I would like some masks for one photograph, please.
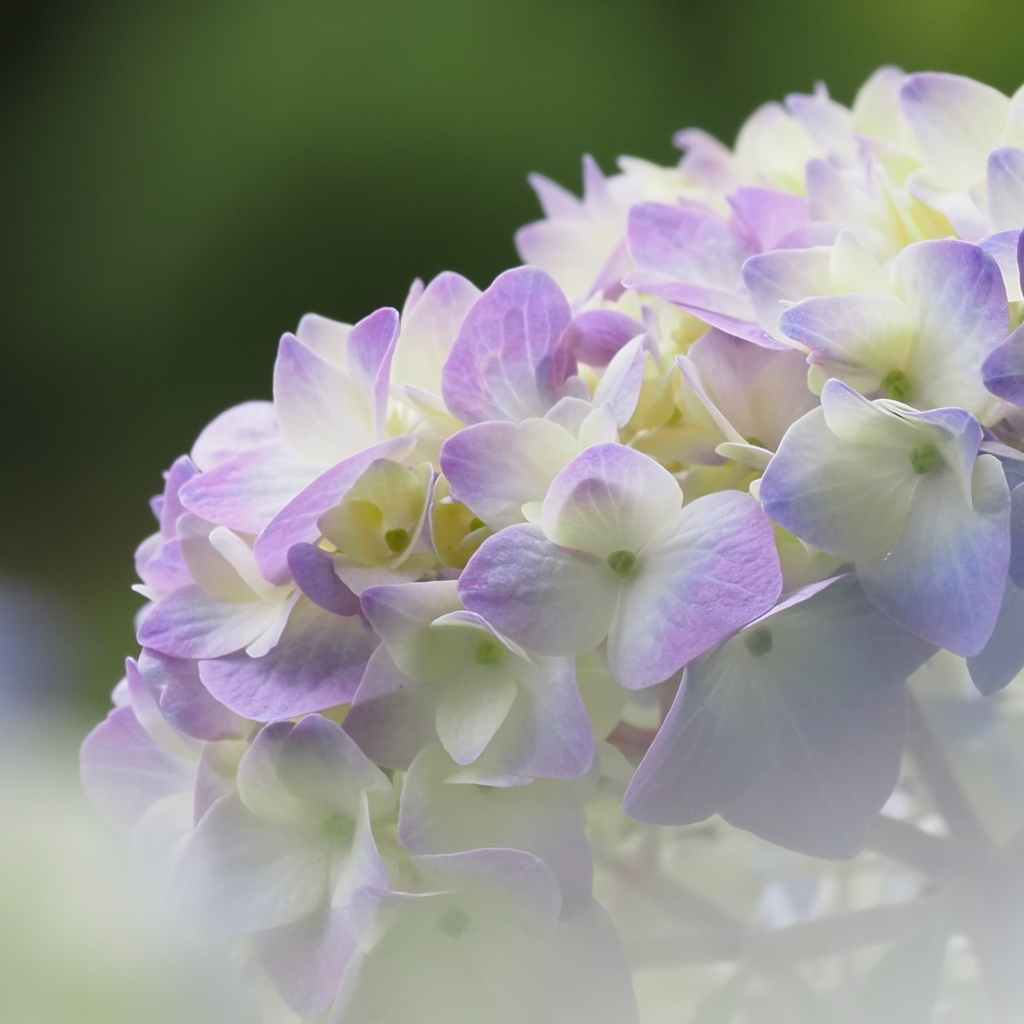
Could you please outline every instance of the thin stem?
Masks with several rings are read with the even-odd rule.
[[[932,878],[941,879],[947,878],[954,870],[957,852],[952,841],[946,838],[928,833],[909,822],[879,814],[872,824],[867,845],[877,852],[911,866]]]
[[[979,846],[991,847],[990,838],[963,791],[920,706],[911,698],[908,743],[909,750],[920,771],[925,784],[937,808],[947,823],[951,836],[959,840]]]

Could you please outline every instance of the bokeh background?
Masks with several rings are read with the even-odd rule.
[[[538,214],[525,174],[535,169],[577,189],[581,153],[591,152],[607,172],[623,152],[671,163],[673,131],[694,123],[731,142],[743,118],[760,103],[825,81],[842,102],[881,63],[964,72],[1011,93],[1024,77],[1018,0],[371,0],[0,0],[0,717],[0,742],[24,769],[7,777],[0,847],[39,866],[26,835],[50,850],[54,816],[88,832],[89,813],[75,801],[74,750],[91,721],[101,716],[133,641],[132,548],[152,527],[146,499],[161,487],[161,472],[219,409],[245,399],[268,396],[277,337],[309,309],[349,322],[383,304],[400,304],[412,279],[451,267],[483,286],[515,260],[512,231]],[[0,1024],[95,1019],[87,1011],[13,1009],[11,979],[0,999]],[[100,1020],[158,1020],[113,981]],[[0,882],[0,921],[27,891],[9,870]],[[151,956],[150,947],[122,938],[123,956]],[[12,927],[0,925],[0,950],[13,948]],[[94,895],[105,875],[82,871]],[[66,999],[84,998],[70,981]]]

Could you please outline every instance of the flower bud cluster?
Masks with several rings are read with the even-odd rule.
[[[679,133],[682,161],[669,169],[628,158],[611,178],[586,159],[582,200],[543,178],[533,180],[546,217],[516,235],[523,262],[481,291],[455,272],[414,284],[402,310],[382,308],[349,327],[311,314],[279,343],[272,402],[247,402],[218,416],[171,469],[153,506],[160,528],[138,548],[140,653],[114,694],[115,709],[83,745],[83,780],[94,801],[130,834],[169,902],[214,933],[231,938],[254,981],[294,1017],[343,1024],[377,1021],[625,1023],[637,1019],[628,967],[608,913],[593,897],[587,809],[612,803],[636,821],[675,826],[720,817],[784,847],[822,857],[852,857],[897,782],[907,726],[906,679],[941,649],[963,660],[982,694],[1002,689],[1024,665],[1024,295],[1024,92],[1011,99],[967,78],[881,69],[846,109],[820,89],[760,108],[743,126],[733,151],[695,129]],[[635,722],[660,706],[654,729]]]

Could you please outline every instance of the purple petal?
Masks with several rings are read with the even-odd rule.
[[[635,337],[645,333],[645,325],[618,311],[607,309],[596,309],[584,312],[574,317],[565,330],[563,340],[571,354],[579,361],[595,367],[605,367],[624,345]]]
[[[873,559],[857,560],[856,567],[864,592],[884,612],[917,635],[966,658],[977,654],[985,647],[995,627],[1002,596],[997,582],[1006,578],[1009,562],[1009,494],[1002,468],[994,457],[982,454],[975,463],[972,481],[971,503],[964,502],[959,482],[951,472],[923,478],[913,496],[904,533],[888,552]]]
[[[337,615],[350,616],[358,614],[360,607],[359,598],[344,584],[335,571],[333,554],[311,544],[299,543],[288,549],[287,558],[289,572],[300,590],[318,606]]]
[[[189,481],[197,475],[199,471],[192,459],[187,456],[181,456],[173,464],[165,476],[165,486],[160,511],[160,532],[167,541],[176,536],[175,525],[178,519],[186,510],[178,498],[180,489]]]
[[[302,458],[322,466],[332,465],[373,443],[377,438],[374,423],[375,392],[372,384],[354,378],[334,364],[316,353],[290,333],[281,338],[274,370],[274,403],[284,437]]]
[[[415,683],[402,673],[394,663],[383,644],[373,652],[344,722],[344,729],[377,765],[406,771],[418,752],[427,745],[437,741],[434,725],[434,693],[429,687]]]
[[[502,633],[529,650],[546,655],[579,655],[594,648],[606,637],[620,592],[616,581],[601,558],[558,546],[548,541],[540,527],[530,524],[514,525],[485,540],[465,568],[459,580],[459,595],[467,608],[478,613]]]
[[[1024,327],[1019,327],[1014,331],[988,355],[981,367],[983,383],[991,393],[1017,406],[1024,406]]]
[[[170,657],[145,648],[138,659],[139,670],[148,683],[159,689],[159,707],[161,712],[175,729],[195,738],[210,741],[242,737],[247,726],[236,715],[213,698],[202,683],[199,676],[198,665],[195,661]]]
[[[745,187],[736,190],[727,196],[729,204],[751,238],[755,240],[761,250],[771,250],[785,237],[807,225],[809,218],[808,204],[805,198],[789,193],[769,189]]]
[[[630,253],[639,269],[658,273],[673,281],[729,291],[739,285],[741,268],[745,259],[757,252],[756,246],[721,217],[709,210],[671,206],[657,203],[639,203],[630,210],[627,235]]]
[[[190,789],[194,772],[194,764],[165,750],[142,728],[130,706],[112,710],[106,720],[94,728],[84,741],[81,750],[81,781],[89,799],[113,826],[124,832],[130,832],[149,808],[161,799]]]
[[[262,401],[249,401],[229,409],[222,413],[203,429],[192,449],[191,456],[196,466],[202,471],[207,471],[233,458],[243,452],[277,438],[280,431],[272,402]]]
[[[870,605],[851,576],[846,576],[802,602],[768,616],[691,665],[666,720],[635,775],[624,800],[625,812],[643,821],[677,825],[700,821],[717,812],[731,823],[787,847],[816,856],[846,858],[862,849],[871,822],[897,782],[906,727],[905,680],[935,649],[906,633]]]
[[[310,714],[300,720],[290,731],[280,746],[276,761],[276,774],[282,785],[306,805],[318,805],[354,818],[359,816],[363,794],[371,796],[375,806],[394,806],[394,791],[386,776],[364,754],[349,735],[336,723],[318,714]]]
[[[697,499],[683,508],[676,522],[643,549],[638,574],[624,589],[608,640],[608,662],[613,675],[620,684],[635,689],[659,683],[737,629],[770,610],[782,590],[782,579],[772,526],[756,501],[750,495],[735,491],[724,491]]]
[[[223,462],[195,477],[181,488],[180,499],[185,508],[204,519],[243,533],[258,534],[278,512],[323,471],[319,467],[300,458],[286,441],[276,440],[246,451]]]
[[[520,267],[502,273],[469,310],[442,372],[442,393],[450,412],[466,425],[493,419],[518,421],[531,416],[541,416],[559,399],[565,381],[576,369],[561,336],[572,315],[563,293],[547,273],[532,267]]]
[[[985,696],[990,696],[1003,688],[1014,679],[1024,666],[1024,592],[1009,577],[1006,582],[1002,601],[993,631],[985,646],[975,655],[967,659],[968,670],[977,689]]]
[[[412,308],[403,311],[401,331],[394,354],[391,376],[394,383],[414,386],[433,395],[441,394],[441,369],[468,311],[481,293],[473,284],[459,274],[444,271],[432,280]]]
[[[391,361],[399,335],[400,317],[394,308],[386,307],[374,312],[355,324],[348,335],[346,350],[348,367],[352,376],[362,384],[366,393],[373,395],[374,413],[377,437],[382,437],[386,413]]]
[[[560,470],[579,453],[580,445],[566,430],[548,420],[530,419],[520,424],[498,421],[476,424],[458,432],[448,439],[441,448],[440,465],[450,485],[452,497],[469,508],[492,529],[496,530],[523,521],[522,506],[527,502],[543,500],[550,484]]]
[[[293,609],[278,642],[265,656],[254,658],[242,652],[202,662],[200,668],[201,678],[213,696],[240,715],[256,721],[272,721],[302,715],[347,703],[355,692],[373,648],[373,636],[359,616],[345,618],[324,610],[307,600],[300,600]]]
[[[360,475],[377,459],[387,458],[402,460],[416,444],[413,438],[397,437],[379,442],[338,463],[318,476],[288,502],[265,527],[255,541],[254,552],[261,573],[271,582],[284,584],[289,578],[288,551],[295,544],[316,541],[320,535],[317,523],[323,513],[338,504]]]
[[[751,257],[743,266],[743,281],[760,324],[769,332],[776,332],[780,316],[792,304],[813,295],[827,294],[832,290],[829,258],[831,250],[820,247],[781,250]]]
[[[145,612],[137,631],[139,643],[161,653],[180,658],[218,658],[248,646],[275,623],[283,612],[283,605],[279,602],[256,600],[241,602],[219,601],[197,586],[191,585],[165,596]]]

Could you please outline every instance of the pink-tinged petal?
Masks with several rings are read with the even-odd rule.
[[[451,413],[466,425],[492,419],[519,421],[530,416],[542,416],[560,397],[565,381],[576,369],[561,336],[571,316],[566,297],[548,274],[534,267],[520,267],[502,273],[468,311],[442,372],[442,394]]]
[[[387,409],[391,364],[398,336],[400,321],[398,312],[394,308],[386,307],[376,311],[354,325],[349,333],[346,346],[347,366],[354,380],[361,385],[363,392],[372,396],[373,423],[377,440],[383,436]]]
[[[338,724],[318,714],[310,714],[296,723],[282,742],[276,760],[276,774],[282,785],[306,805],[323,807],[346,815],[354,820],[359,816],[362,800],[366,796],[375,815],[394,806],[395,794],[392,786],[382,771],[367,758],[350,736]]]
[[[159,543],[160,534],[155,534],[136,553],[136,567],[139,577],[150,587],[160,593],[167,593],[188,586],[194,582],[185,560],[181,544],[177,539]]]
[[[406,771],[420,749],[436,741],[434,722],[434,693],[429,687],[415,683],[402,673],[391,658],[383,644],[373,652],[344,722],[344,729],[377,765]]]
[[[635,552],[662,529],[664,524],[682,505],[682,492],[676,479],[655,460],[640,452],[620,444],[597,444],[587,449],[560,472],[551,485],[542,505],[541,520],[545,536],[554,543],[605,558],[614,552],[625,550]]]
[[[274,404],[284,437],[302,458],[321,466],[331,465],[354,454],[377,440],[374,425],[374,391],[363,382],[358,381],[302,344],[294,335],[286,334],[281,339],[274,371]]]
[[[400,842],[413,854],[441,854],[496,847],[515,849],[534,854],[549,866],[559,881],[565,903],[574,910],[590,900],[592,875],[590,851],[584,832],[581,799],[577,788],[565,782],[537,779],[527,785],[497,788],[448,781],[459,768],[437,745],[424,749],[415,759],[403,783],[399,831]]]
[[[530,173],[527,178],[537,197],[546,218],[583,218],[586,214],[579,198],[562,186],[538,173]]]
[[[1018,406],[1024,406],[1024,326],[1014,331],[987,356],[981,367],[982,379],[987,390],[996,396]]]
[[[753,307],[748,298],[732,291],[665,280],[662,275],[652,275],[642,271],[629,274],[622,280],[625,286],[666,299],[711,326],[758,345],[772,349],[791,348],[789,343],[775,339],[757,323]]]
[[[1024,591],[1008,578],[1006,583],[1002,601],[992,634],[983,648],[975,656],[967,658],[967,665],[972,681],[983,696],[990,696],[1003,688],[1015,678],[1024,667]]]
[[[674,281],[718,289],[733,290],[739,283],[743,261],[757,252],[756,246],[719,215],[707,209],[678,207],[655,203],[639,203],[630,210],[627,235],[630,252],[638,268],[659,273]]]
[[[619,351],[609,363],[594,392],[594,404],[600,407],[607,405],[616,424],[620,429],[627,424],[635,412],[639,398],[644,376],[645,338],[641,336],[634,339]]]
[[[191,480],[181,488],[180,497],[185,509],[204,519],[244,533],[258,534],[279,511],[322,472],[320,467],[299,457],[287,442],[279,440],[269,442],[221,462]]]
[[[212,697],[200,680],[197,662],[190,660],[170,657],[145,648],[139,656],[138,667],[145,680],[159,691],[159,709],[170,725],[188,736],[207,741],[223,740],[244,735],[249,730],[246,723]]]
[[[987,164],[987,198],[990,220],[997,231],[1010,230],[1019,231],[1024,224],[1024,149],[1013,147],[999,147],[989,154]]]
[[[261,932],[253,937],[253,952],[287,1007],[301,1017],[311,1019],[326,1011],[336,996],[344,971],[358,946],[345,910],[332,907],[325,902],[310,914],[294,923]]]
[[[160,689],[143,675],[134,659],[128,658],[126,662],[125,680],[130,704],[138,722],[162,748],[193,761],[202,745],[182,735],[171,726],[159,706]]]
[[[271,582],[280,584],[289,580],[288,551],[294,544],[315,542],[320,536],[317,521],[324,512],[338,504],[360,475],[377,459],[392,459],[399,461],[406,457],[415,445],[415,438],[397,437],[379,442],[347,458],[321,473],[281,508],[265,526],[254,544],[254,551],[260,571]]]
[[[236,795],[219,800],[201,820],[182,853],[169,884],[168,895],[191,918],[215,933],[242,934],[278,927],[300,920],[327,900],[330,844],[313,826],[269,821],[250,812]]]
[[[612,309],[587,310],[574,317],[565,330],[564,341],[572,356],[582,362],[595,367],[605,367],[617,352],[629,341],[645,332],[644,325],[631,317]]]
[[[178,518],[186,511],[178,496],[180,489],[200,471],[189,456],[181,456],[172,465],[165,476],[165,486],[161,502],[159,518],[161,535],[168,541],[176,536],[176,525]]]
[[[717,812],[729,822],[779,844],[814,856],[847,858],[864,846],[869,826],[897,782],[906,727],[905,679],[935,651],[889,620],[869,603],[850,575],[767,616],[689,666],[673,706],[625,795],[624,811],[642,821],[677,825],[700,821]]]
[[[553,479],[579,452],[580,444],[566,429],[548,420],[530,418],[519,424],[500,421],[476,424],[456,433],[443,444],[440,455],[441,469],[450,485],[452,497],[467,506],[494,531],[523,521],[522,506],[527,502],[542,501]]]
[[[998,264],[977,245],[953,239],[924,241],[902,249],[893,266],[894,281],[917,327],[913,362],[906,368],[911,380],[922,378],[922,392],[929,406],[950,405],[977,411],[988,397],[978,378],[978,370],[985,358],[1008,335],[1009,323],[1006,293]]]
[[[564,656],[585,653],[598,645],[607,634],[619,597],[620,581],[604,563],[605,559],[552,544],[537,525],[524,524],[509,527],[484,541],[468,563],[459,580],[458,593],[467,608],[482,615],[495,628],[525,648],[540,654]]]
[[[130,833],[149,808],[164,798],[191,788],[195,764],[170,752],[157,744],[141,725],[130,707],[119,707],[110,712],[106,720],[95,727],[82,744],[80,770],[81,780],[87,796],[105,818],[120,831]]]
[[[201,678],[213,696],[240,715],[256,721],[270,721],[298,716],[348,703],[355,691],[374,647],[373,636],[359,616],[345,617],[332,614],[307,600],[300,600],[293,609],[277,644],[261,657],[251,657],[242,651],[203,662],[200,667]]]
[[[926,156],[928,162],[938,175],[944,186],[955,191],[964,191],[985,173],[985,159],[998,144],[1010,109],[1010,101],[995,89],[965,77],[943,73],[929,72],[909,76],[900,91],[900,106]]]
[[[320,607],[337,615],[350,616],[358,614],[360,608],[359,597],[341,581],[335,569],[335,555],[309,543],[298,543],[288,549],[287,561],[289,572],[301,592]]]
[[[144,613],[137,630],[139,643],[161,653],[181,658],[216,658],[238,651],[252,643],[266,630],[272,627],[282,613],[282,604],[277,601],[255,600],[231,603],[217,600],[201,588],[193,585],[176,591],[164,597]]]
[[[738,184],[733,155],[729,148],[701,129],[689,128],[677,132],[673,139],[673,145],[686,152],[680,166],[684,173],[698,183],[714,191],[725,193]]]
[[[211,542],[211,534],[216,530],[226,530],[185,511],[179,518],[177,525],[182,555],[193,581],[217,600],[228,603],[251,601],[260,596],[245,580],[234,566]],[[237,535],[228,534],[237,539]]]
[[[713,329],[697,340],[689,350],[688,361],[697,372],[697,380],[680,357],[680,366],[689,382],[721,426],[728,424],[739,438],[745,441],[752,438],[761,446],[774,450],[785,433],[794,422],[819,403],[807,387],[806,362],[800,353],[792,351],[775,351],[758,346]]]
[[[276,439],[280,432],[276,414],[272,403],[267,401],[249,401],[233,407],[220,414],[203,429],[192,448],[191,457],[200,471],[208,471],[246,451]]]
[[[807,225],[809,216],[807,200],[791,193],[759,188],[744,187],[736,190],[727,197],[730,206],[744,228],[747,235],[756,242],[761,251],[772,249],[785,237]]]
[[[1005,476],[999,462],[991,455],[980,455],[974,465],[969,502],[964,501],[961,485],[954,473],[927,474],[917,486],[907,517],[905,531],[885,554],[855,562],[859,578],[867,596],[890,617],[920,637],[966,658],[980,653],[993,633],[1003,593],[992,583],[1006,578],[1009,564],[1010,544],[1009,530],[1010,498]]]
[[[744,625],[771,609],[782,589],[782,577],[771,524],[751,495],[732,490],[705,496],[685,506],[675,517],[676,521],[642,550],[636,577],[625,586],[608,641],[608,664],[620,685],[635,689],[658,683]]]
[[[393,358],[391,376],[394,383],[411,385],[438,396],[442,387],[441,369],[448,356],[465,316],[482,293],[462,275],[444,271],[432,280],[411,310],[403,312],[401,331]]]

